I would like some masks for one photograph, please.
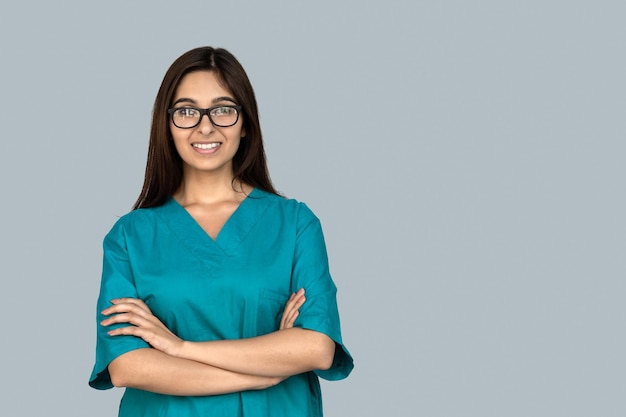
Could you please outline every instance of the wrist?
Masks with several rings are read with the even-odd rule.
[[[167,353],[171,356],[182,359],[191,359],[187,357],[187,353],[189,349],[189,342],[181,339],[180,341],[173,346],[170,352],[165,352]]]

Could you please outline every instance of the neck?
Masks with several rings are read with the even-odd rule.
[[[183,176],[183,180],[174,197],[178,202],[184,205],[196,203],[210,203],[235,199],[243,199],[251,191],[252,187],[235,180],[232,172],[219,174],[194,171],[186,171]]]

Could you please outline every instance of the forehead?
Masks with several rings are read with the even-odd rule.
[[[217,97],[233,97],[232,93],[226,86],[219,76],[213,71],[195,71],[185,75],[178,84],[174,96],[174,100],[184,97],[196,100],[211,100]]]

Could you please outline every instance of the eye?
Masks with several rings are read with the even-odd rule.
[[[199,113],[198,109],[192,108],[178,108],[174,113],[176,117],[191,118],[198,117]]]
[[[214,116],[221,117],[226,116],[230,116],[236,114],[236,109],[232,107],[224,106],[220,106],[222,107],[217,107],[212,110],[211,113]]]

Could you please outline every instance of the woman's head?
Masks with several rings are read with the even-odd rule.
[[[213,71],[225,88],[231,92],[241,109],[244,136],[232,161],[234,181],[245,183],[276,194],[268,174],[255,94],[251,84],[244,69],[235,57],[225,49],[208,47],[201,47],[186,52],[173,62],[164,77],[154,103],[152,122],[145,178],[143,189],[133,208],[159,206],[177,191],[183,179],[183,163],[174,145],[170,128],[170,117],[167,110],[172,107],[177,88],[184,77],[188,74],[199,71]]]

